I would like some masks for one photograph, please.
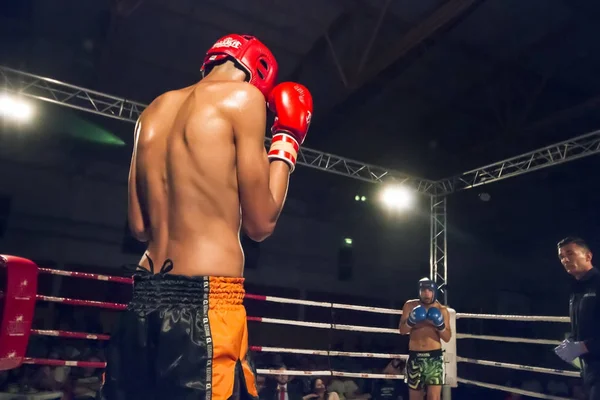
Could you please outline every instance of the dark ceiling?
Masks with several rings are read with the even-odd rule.
[[[0,3],[0,64],[146,103],[163,92],[196,82],[203,53],[218,37],[231,32],[255,34],[271,47],[280,62],[280,80],[297,80],[311,89],[315,102],[315,117],[306,146],[436,179],[589,131],[600,126],[600,117],[596,111],[600,103],[600,53],[598,49],[600,2],[575,0],[311,0],[299,1],[243,0],[24,0]],[[130,133],[121,134],[130,143]]]

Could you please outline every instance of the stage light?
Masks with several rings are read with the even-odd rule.
[[[354,199],[356,200],[354,201],[360,201],[360,196],[358,195],[356,195]]]
[[[346,238],[345,237],[344,242],[346,245],[350,246],[354,243],[353,242],[352,238]]]
[[[33,114],[33,110],[32,106],[28,103],[20,99],[5,94],[0,96],[0,114],[5,118],[21,122],[25,122],[31,119]]]
[[[367,201],[366,200],[366,196],[363,196],[359,199],[363,202]]]
[[[411,190],[403,186],[387,186],[382,189],[381,196],[381,201],[387,208],[400,211],[408,209],[413,205],[415,198],[414,192]]]

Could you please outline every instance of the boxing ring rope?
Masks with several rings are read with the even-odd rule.
[[[373,353],[361,352],[349,352],[335,351],[317,350],[305,349],[283,348],[276,347],[254,346],[250,346],[250,351],[263,352],[270,352],[283,353],[300,354],[324,356],[335,356],[365,358],[401,359],[408,359],[408,355],[404,354]]]
[[[511,387],[507,386],[492,384],[476,381],[461,378],[457,378],[459,383],[467,384],[495,390],[507,392],[514,393],[537,398],[555,400],[574,400],[570,398],[544,394]]]
[[[499,320],[515,321],[530,322],[555,322],[568,323],[570,322],[569,317],[547,316],[535,316],[513,315],[491,314],[484,314],[462,313],[457,313],[457,319],[462,318],[476,319]]]
[[[42,336],[48,336],[68,338],[93,340],[106,341],[110,339],[109,335],[78,332],[65,331],[59,330],[45,330],[31,329],[31,334]]]
[[[41,295],[36,295],[36,300],[39,301],[53,302],[58,303],[77,306],[81,306],[102,308],[116,310],[124,310],[127,308],[127,304],[118,303],[104,302],[88,300],[74,299],[58,297]]]
[[[247,320],[252,322],[337,330],[374,333],[399,334],[398,329],[353,325],[328,323],[248,316]],[[375,313],[399,315],[403,312],[395,309],[305,300],[251,294],[247,293],[245,297],[251,300],[329,308],[343,309]],[[303,349],[257,346],[250,346],[250,351],[314,355],[321,356],[340,356],[389,359],[395,358],[407,360],[408,355],[402,354],[329,351],[325,350]],[[316,376],[332,376],[374,379],[404,379],[404,375],[395,375],[368,373],[355,373],[327,370],[315,371],[257,369],[257,373],[265,375]],[[467,358],[456,356],[456,362],[572,377],[579,377],[579,372]],[[457,313],[455,318],[536,322],[569,322],[569,317],[479,314],[466,313]],[[115,310],[126,310],[127,304],[55,297],[36,294],[36,301],[55,302],[77,306],[94,307]],[[58,270],[47,268],[39,268],[40,273],[126,284],[133,284],[132,278]],[[561,342],[556,340],[522,338],[455,333],[456,339],[471,339],[518,343],[553,345]],[[75,361],[25,357],[22,364],[100,368],[105,368],[107,363],[101,362]],[[512,392],[539,398],[565,400],[566,398],[538,393],[505,386],[491,384],[457,377],[457,382],[497,390]],[[65,331],[61,330],[47,330],[31,329],[31,334],[69,338],[95,340],[110,340],[109,335]]]
[[[482,360],[474,359],[469,358],[457,357],[457,362],[462,362],[481,365],[488,366],[499,367],[509,369],[517,370],[521,370],[551,374],[563,376],[575,377],[579,377],[581,375],[575,371],[570,371],[530,366],[516,364],[504,363],[499,362]]]
[[[562,342],[557,340],[539,339],[520,338],[514,337],[493,336],[487,335],[480,335],[468,334],[456,333],[456,339],[468,339],[485,340],[502,342],[517,343],[541,344],[548,345],[557,345]]]
[[[98,274],[90,273],[86,273],[71,271],[62,270],[47,268],[41,268],[41,266],[38,270],[39,273],[44,273],[48,274],[86,279],[106,281],[129,284],[133,284],[133,280],[132,278],[113,276]]]
[[[402,310],[391,309],[387,308],[352,305],[346,304],[305,300],[285,298],[280,297],[259,295],[246,293],[245,298],[254,300],[272,302],[291,304],[303,305],[328,308],[343,309],[375,313],[384,314],[396,314],[398,315],[402,314]]]

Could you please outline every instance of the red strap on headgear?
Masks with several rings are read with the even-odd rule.
[[[27,349],[35,307],[37,290],[38,266],[31,261],[20,257],[0,255],[0,274],[5,276],[4,287],[0,286],[2,292],[0,315],[0,371],[13,369],[19,367],[22,363]]]
[[[201,70],[204,76],[213,64],[229,59],[236,63],[238,67],[246,72],[247,76],[247,81],[257,87],[263,94],[266,99],[275,85],[277,79],[278,67],[277,61],[269,49],[261,42],[256,37],[248,35],[230,34],[218,40],[208,51],[205,57]]]

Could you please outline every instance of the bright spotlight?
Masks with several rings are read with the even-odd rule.
[[[6,95],[0,95],[0,115],[8,119],[11,119],[16,121],[23,122],[30,120],[33,114],[33,110],[30,104],[14,97]]]
[[[384,188],[381,194],[381,199],[383,203],[387,208],[395,210],[405,210],[409,208],[413,205],[414,201],[414,192],[407,188],[402,186],[390,186]]]

